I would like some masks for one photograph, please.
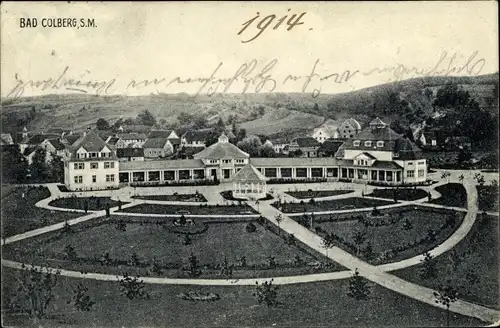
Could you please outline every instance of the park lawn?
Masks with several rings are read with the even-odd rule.
[[[259,214],[253,208],[247,205],[226,205],[222,206],[212,205],[205,205],[201,206],[195,205],[171,205],[149,204],[140,204],[116,212],[138,213],[151,214],[182,214],[189,215],[187,214],[198,215],[229,215],[252,214]]]
[[[337,221],[324,221],[319,217],[319,222],[313,225],[315,229],[319,227],[328,233],[333,233],[338,236],[356,246],[353,237],[357,231],[365,232],[366,236],[365,241],[360,244],[360,254],[356,255],[372,264],[384,264],[412,257],[423,253],[433,248],[441,243],[451,235],[461,223],[465,215],[451,211],[433,209],[422,207],[405,207],[397,209],[382,210],[381,213],[386,213],[390,216],[381,219],[385,221],[391,218],[397,218],[396,222],[391,224],[379,226],[364,226],[359,220],[345,220],[345,218]],[[434,241],[430,241],[399,251],[393,256],[380,257],[383,253],[422,239],[427,236],[429,230],[438,231],[440,227],[444,224],[448,216],[457,218],[454,225],[448,227],[442,231],[436,236]],[[375,253],[371,256],[364,255],[363,250],[369,243]],[[404,230],[404,222],[407,220],[411,222],[412,228],[408,230]],[[358,216],[363,215],[366,219],[369,215],[359,213]],[[371,222],[377,222],[377,218],[372,218]],[[342,248],[343,244],[338,246]],[[320,235],[324,235],[323,231]]]
[[[467,208],[467,193],[465,188],[462,184],[458,183],[447,183],[447,184],[436,187],[435,190],[441,193],[441,197],[436,199],[431,200],[429,203],[437,204],[446,206]]]
[[[177,327],[312,327],[330,327],[363,326],[368,327],[443,326],[446,321],[446,312],[441,309],[422,303],[372,284],[370,298],[365,301],[358,301],[346,296],[349,281],[345,280],[287,285],[280,286],[278,290],[278,300],[281,304],[277,307],[269,307],[258,303],[254,295],[255,286],[193,286],[171,285],[146,285],[145,290],[149,293],[150,299],[129,300],[123,296],[118,283],[60,277],[55,289],[56,298],[49,307],[48,318],[41,321],[39,326],[54,327]],[[72,290],[79,282],[88,288],[87,294],[95,304],[89,312],[76,312],[68,302],[72,296]],[[203,293],[217,293],[221,299],[213,302],[193,302],[180,299],[177,295],[188,290]],[[15,277],[19,272],[6,268],[3,289],[4,304],[8,304],[9,295],[13,292]],[[452,313],[450,321],[451,326],[485,326],[484,322],[476,319]],[[4,313],[4,326],[27,326],[30,320],[24,316]]]
[[[314,273],[319,271],[307,263],[319,262],[330,263],[328,267],[321,268],[323,272],[343,270],[341,266],[334,263],[296,241],[297,246],[285,244],[284,239],[254,222],[258,231],[250,233],[246,231],[247,222],[233,222],[229,223],[206,223],[206,229],[198,229],[201,233],[190,235],[191,245],[184,245],[185,235],[176,233],[157,224],[128,223],[125,231],[118,230],[113,223],[105,223],[68,234],[62,234],[50,242],[41,238],[22,242],[15,245],[8,245],[7,254],[16,261],[40,263],[41,258],[52,265],[80,271],[120,274],[125,270],[131,273],[145,275],[151,267],[153,259],[165,270],[165,276],[176,277],[184,276],[180,269],[187,264],[188,257],[193,254],[198,258],[200,266],[206,270],[204,276],[216,277],[220,271],[217,267],[226,258],[229,263],[236,266],[239,258],[246,257],[247,268],[235,268],[233,277],[237,278],[262,276],[261,271],[267,276],[292,275]],[[85,260],[72,262],[65,259],[65,248],[68,244],[73,247],[77,256]],[[101,266],[98,259],[107,252],[115,264]],[[134,269],[132,264],[127,263],[136,252],[140,264]],[[271,255],[277,264],[275,269],[268,267],[268,259]],[[299,266],[293,264],[297,256],[305,263]],[[203,225],[200,220],[195,220],[195,225]],[[31,249],[37,249],[39,253],[32,252]],[[22,251],[17,253],[16,246]]]
[[[384,198],[388,199],[393,200],[395,195],[397,196],[396,200],[412,201],[424,198],[428,196],[427,192],[425,190],[416,188],[376,188],[370,194],[366,195],[371,197]]]
[[[273,203],[272,206],[280,208],[283,213],[294,213],[326,211],[343,210],[359,208],[370,208],[387,205],[394,204],[394,201],[388,201],[357,197],[351,197],[353,198],[348,198],[333,200],[309,202],[295,203],[284,203],[280,205],[277,203]]]
[[[124,202],[121,202],[113,200],[109,197],[71,197],[59,198],[51,201],[49,204],[51,206],[71,209],[84,210],[85,206],[85,202],[88,202],[88,210],[93,211],[98,211],[106,209],[107,206],[112,207],[117,207],[120,203],[123,205],[128,203]]]
[[[477,186],[478,196],[478,207],[480,211],[497,212],[499,211],[499,201],[498,186]]]
[[[50,197],[50,191],[45,187],[15,187],[6,197],[2,198],[0,204],[1,208],[2,230],[2,236],[6,237],[21,233],[56,223],[61,222],[81,216],[81,213],[62,212],[49,210],[36,207],[35,204],[39,201],[44,199]]]
[[[454,249],[462,259],[456,267],[452,266],[454,262],[451,256],[453,250],[441,255],[435,259],[438,272],[438,278],[426,280],[419,276],[420,265],[396,271],[394,274],[409,281],[432,288],[436,288],[441,284],[445,283],[449,278],[453,287],[458,288],[461,298],[487,307],[500,309],[500,303],[499,282],[498,278],[499,274],[499,224],[498,217],[492,216],[486,216],[486,218],[478,218],[471,231]],[[471,273],[478,275],[479,279],[476,283],[466,280],[467,273]],[[467,286],[465,291],[459,286]]]
[[[137,196],[132,196],[132,198],[139,199],[148,200],[169,201],[192,202],[207,202],[207,199],[201,194],[173,194],[169,195],[159,195]]]
[[[308,191],[289,191],[285,193],[297,199],[304,199],[317,198],[328,197],[346,194],[354,192],[354,190],[313,190],[309,189]]]

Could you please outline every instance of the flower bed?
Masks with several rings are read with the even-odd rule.
[[[302,201],[298,203],[275,202],[271,205],[285,213],[291,213],[314,212],[322,211],[345,210],[359,208],[372,208],[378,206],[393,204],[393,201],[387,201],[374,199],[355,197],[345,198],[336,200],[320,201],[312,201],[306,202]]]
[[[306,191],[291,191],[285,192],[289,195],[295,198],[302,199],[319,198],[324,197],[328,197],[346,194],[354,192],[354,190],[314,190],[310,189]]]
[[[267,184],[292,184],[296,183],[300,184],[301,183],[314,183],[327,182],[327,178],[302,178],[304,179],[296,178],[272,178],[267,181]]]
[[[258,212],[248,205],[237,205],[234,203],[230,205],[214,205],[200,204],[199,206],[195,205],[171,205],[149,204],[141,204],[123,209],[117,212],[138,213],[148,214],[183,215],[232,215],[257,214]]]
[[[374,189],[371,193],[365,196],[381,198],[394,199],[399,200],[412,201],[424,198],[428,196],[428,194],[425,190],[414,188],[385,188],[383,189]]]
[[[441,197],[431,200],[430,203],[442,205],[446,206],[467,208],[467,193],[465,188],[462,184],[458,183],[447,183],[449,184],[442,185],[435,188],[435,190],[441,194]]]
[[[163,182],[158,181],[138,182],[134,182],[130,183],[130,187],[147,187],[170,186],[200,186],[219,185],[219,180],[203,179],[199,180],[194,180],[172,181],[161,181]]]
[[[87,197],[78,197],[75,196],[71,197],[60,198],[50,201],[49,203],[50,206],[73,209],[96,211],[104,210],[104,209],[118,206],[119,204],[123,205],[129,203],[112,200],[110,197],[93,197],[95,196]]]
[[[224,199],[234,201],[247,201],[249,200],[245,199],[234,198],[231,190],[227,190],[220,193],[220,194]],[[262,199],[258,199],[261,200],[270,200],[274,198],[272,195],[268,194],[266,194],[266,197]]]
[[[207,199],[203,196],[204,195],[199,193],[191,194],[179,194],[175,193],[171,195],[159,195],[137,196],[132,196],[132,198],[139,199],[149,200],[168,201],[192,202],[207,202]]]

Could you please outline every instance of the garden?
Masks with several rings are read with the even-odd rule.
[[[499,298],[500,300],[499,287],[499,224],[498,217],[481,214],[468,235],[454,248],[448,252],[420,265],[393,272],[398,276],[409,281],[435,289],[441,285],[449,285],[458,291],[459,297],[487,307],[500,309]]]
[[[184,194],[174,193],[170,195],[158,195],[136,196],[132,196],[132,198],[137,199],[149,200],[162,201],[167,201],[190,202],[207,202],[207,199],[201,193],[197,192],[194,194]]]
[[[436,199],[432,199],[429,203],[437,204],[445,206],[458,207],[467,208],[467,193],[465,188],[462,184],[458,183],[447,183],[449,184],[440,185],[434,189],[442,195]]]
[[[408,206],[406,207],[390,209],[381,211],[375,208],[371,213],[332,215],[313,215],[313,219],[307,214],[297,218],[297,222],[309,228],[312,222],[314,231],[329,242],[331,246],[335,245],[373,264],[383,264],[393,262],[421,254],[435,247],[448,238],[458,227],[464,218],[464,214],[447,210],[421,207]]]
[[[329,197],[341,195],[351,193],[355,191],[353,190],[314,190],[310,189],[306,191],[289,191],[285,193],[297,199],[309,199],[314,198]]]
[[[428,197],[428,192],[424,190],[414,187],[416,188],[392,188],[374,189],[371,193],[365,196],[389,199],[396,201],[398,200],[409,201],[413,201]]]
[[[242,199],[233,197],[233,191],[231,190],[228,190],[220,192],[220,194],[225,200],[234,201],[240,201],[238,202],[245,201],[249,201],[246,199]],[[265,198],[258,199],[261,200],[270,200],[274,198],[271,194],[267,193]]]
[[[51,201],[49,204],[50,206],[70,209],[75,209],[89,211],[99,211],[107,209],[105,208],[117,207],[117,206],[126,204],[128,203],[113,200],[109,197],[97,197],[93,196],[89,197],[79,197],[75,196],[69,197],[59,198]]]
[[[478,206],[480,211],[499,212],[499,202],[498,185],[495,180],[491,185],[477,185],[478,197]]]
[[[356,197],[349,198],[345,198],[335,200],[317,201],[313,198],[306,202],[302,201],[293,203],[289,202],[281,202],[277,201],[271,204],[274,207],[285,213],[296,213],[311,212],[326,211],[345,210],[361,208],[370,208],[392,204],[395,202],[389,201],[375,199]]]
[[[47,315],[39,320],[39,325],[50,327],[61,326],[116,327],[121,326],[140,327],[227,327],[231,326],[260,327],[270,327],[277,324],[286,327],[299,327],[322,326],[327,327],[364,326],[368,327],[387,326],[399,327],[414,326],[435,326],[444,325],[446,321],[446,311],[430,305],[414,300],[376,285],[369,284],[370,291],[369,298],[361,301],[346,295],[350,285],[347,279],[334,281],[276,286],[275,292],[276,306],[268,306],[260,303],[255,295],[258,286],[197,286],[142,284],[132,281],[128,284],[136,288],[126,288],[123,279],[115,282],[76,279],[60,276],[51,290],[52,300],[47,308]],[[13,295],[17,294],[17,283],[20,271],[6,268],[4,272],[3,297],[5,308],[3,319],[4,325],[21,327],[30,325],[31,319],[19,312],[24,303]],[[476,327],[486,325],[479,320],[452,313],[450,322],[450,326],[465,326]],[[213,301],[195,302],[179,296],[192,293],[219,296]],[[130,289],[137,292],[128,293]]]
[[[238,204],[242,202],[233,202],[229,205],[210,205],[206,204],[194,205],[171,205],[149,204],[141,204],[117,211],[119,212],[151,214],[178,215],[238,215],[259,214],[253,208],[245,204]]]
[[[65,268],[83,272],[99,272],[117,274],[124,272],[142,276],[224,278],[239,278],[283,276],[343,270],[343,268],[302,244],[292,236],[280,231],[265,220],[197,219],[180,218],[167,220],[138,217],[121,217],[113,216],[112,220],[102,219],[72,227],[14,244],[5,246],[4,257],[25,263],[46,263],[55,267],[61,266]]]
[[[10,189],[9,193],[1,199],[2,236],[7,237],[52,224],[65,221],[71,219],[81,216],[81,213],[77,213],[53,211],[36,207],[35,204],[39,201],[44,199],[50,197],[50,191],[45,187],[16,187]]]

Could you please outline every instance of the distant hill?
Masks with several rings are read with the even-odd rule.
[[[221,117],[226,120],[231,116],[250,133],[257,133],[271,135],[283,135],[312,130],[327,119],[340,122],[349,117],[354,117],[365,124],[373,117],[378,116],[387,121],[418,122],[433,111],[432,102],[437,89],[447,83],[456,83],[469,92],[483,108],[498,115],[498,88],[499,74],[495,73],[476,77],[429,77],[417,78],[380,85],[348,93],[330,95],[322,94],[315,98],[305,93],[237,94],[218,94],[210,97],[203,95],[194,98],[186,94],[167,94],[127,97],[129,96],[99,96],[75,94],[28,97],[3,101],[1,114],[3,131],[18,130],[25,125],[32,131],[42,130],[55,126],[65,127],[80,130],[96,123],[98,118],[104,118],[112,123],[119,118],[136,117],[139,112],[148,109],[158,120],[165,120],[166,125],[176,122],[176,116],[183,112],[203,115],[213,121]]]

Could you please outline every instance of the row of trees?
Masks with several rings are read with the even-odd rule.
[[[41,148],[37,149],[32,158],[32,163],[28,165],[28,160],[21,154],[19,148],[15,147],[7,147],[3,149],[1,159],[1,168],[2,178],[4,182],[12,183],[43,182],[64,182],[64,163],[59,156],[53,155],[51,159],[47,161],[47,154],[45,150]]]

